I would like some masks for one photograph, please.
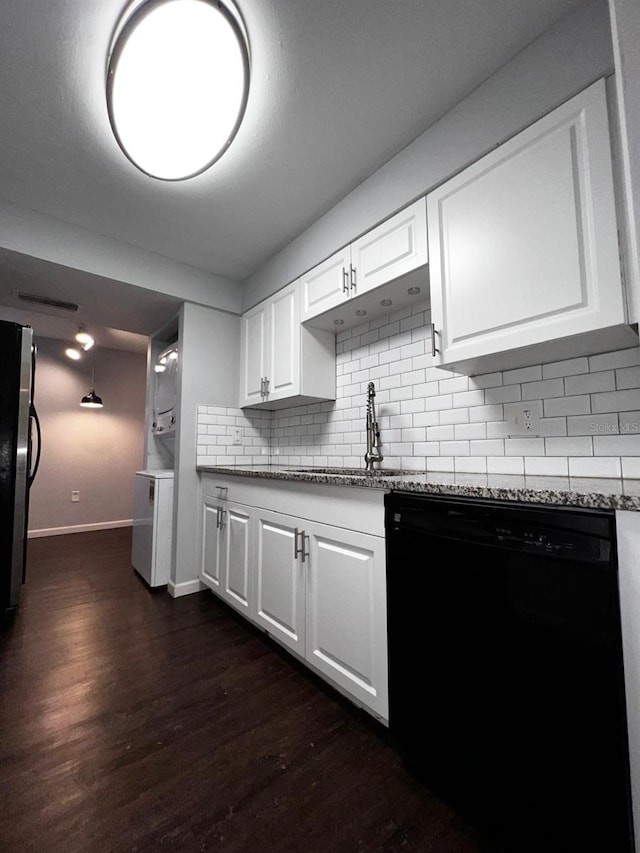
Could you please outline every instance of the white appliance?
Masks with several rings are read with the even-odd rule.
[[[172,540],[174,474],[173,470],[147,470],[135,472],[133,535],[132,542],[132,565],[150,587],[167,585],[170,577]]]
[[[152,430],[154,434],[161,436],[174,435],[176,427],[176,414],[178,350],[177,344],[173,344],[162,351],[158,356],[154,370],[154,393]]]

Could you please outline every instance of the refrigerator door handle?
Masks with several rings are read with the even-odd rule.
[[[27,486],[31,488],[36,476],[39,467],[41,455],[41,428],[38,415],[34,405],[32,403],[30,410],[30,445],[32,436],[31,425],[35,425],[35,428],[37,440],[37,447],[35,461],[29,474]]]

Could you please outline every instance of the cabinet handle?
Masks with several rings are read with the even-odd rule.
[[[263,377],[261,377],[261,381],[260,392],[261,397],[264,397],[265,395],[264,386],[265,382],[265,378]]]
[[[224,527],[226,522],[225,520],[226,510],[221,507],[219,508],[220,512],[220,528]]]
[[[264,395],[266,398],[269,394],[269,390],[270,380],[266,377],[265,376],[264,383]]]
[[[431,338],[432,346],[432,356],[435,357],[440,351],[436,346],[436,342],[435,338],[439,333],[436,329],[435,324],[431,322],[431,330],[432,334]]]
[[[294,534],[294,559],[297,559],[303,551],[304,547],[300,550],[298,547],[298,538],[300,531],[295,527]],[[302,545],[304,546],[304,540]]]
[[[295,527],[294,534],[294,558],[297,559],[300,555],[303,564],[309,555],[308,551],[305,553],[305,540],[309,539],[304,530],[300,531]],[[298,536],[300,536],[300,547],[298,547]]]
[[[342,271],[343,277],[343,293],[349,294],[350,290],[349,281],[349,274],[347,270],[343,267]]]
[[[356,268],[352,265],[350,265],[350,286],[353,291],[356,291],[356,284],[357,286],[356,277]]]
[[[219,529],[221,528],[221,507],[217,505],[216,510],[216,528]]]

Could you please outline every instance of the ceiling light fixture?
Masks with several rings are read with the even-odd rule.
[[[65,355],[69,358],[75,361],[80,360],[81,356],[80,350],[74,347],[69,347],[65,349]]]
[[[75,336],[75,340],[79,343],[84,351],[87,351],[93,347],[95,342],[94,338],[87,332],[85,327],[81,325],[78,329],[78,331]]]
[[[95,392],[94,384],[95,364],[95,347],[93,350],[91,387],[88,394],[82,397],[80,404],[82,407],[89,408],[103,408],[103,400]]]
[[[237,133],[245,111],[248,98],[250,63],[247,33],[240,14],[230,0],[147,0],[130,7],[115,35],[107,67],[107,104],[112,129],[123,152],[140,170],[152,177],[170,181],[187,179],[205,171],[224,153]]]
[[[384,299],[380,301],[380,305],[384,307],[388,307],[392,305],[393,304],[391,299]]]
[[[415,295],[420,293],[422,288],[418,287],[409,287],[407,291],[408,295]]]

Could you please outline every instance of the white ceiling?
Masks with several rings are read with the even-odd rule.
[[[126,3],[121,0],[5,0],[0,6],[0,198],[161,255],[240,282],[437,119],[511,57],[584,0],[254,0],[238,0],[251,39],[252,81],[246,117],[230,149],[208,172],[184,182],[168,183],[145,177],[123,155],[110,132],[104,92],[105,65],[112,31]],[[91,301],[104,326],[119,322],[111,300],[100,299],[100,282],[87,276],[85,310]],[[62,286],[61,270],[21,269],[28,288]],[[134,327],[127,309],[131,289],[123,286],[118,298],[129,322],[123,328],[148,335],[144,321]],[[0,252],[0,304],[8,298],[7,265],[17,259]],[[156,302],[152,293],[137,293],[138,304]],[[160,298],[160,313],[171,309]]]

